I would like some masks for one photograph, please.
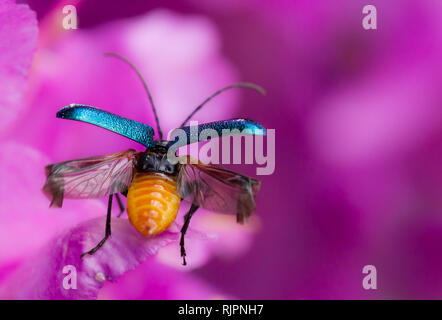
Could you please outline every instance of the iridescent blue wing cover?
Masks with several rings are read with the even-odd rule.
[[[141,144],[148,148],[153,146],[153,140],[154,132],[153,128],[146,124],[125,118],[99,109],[91,106],[76,104],[72,104],[59,110],[56,115],[58,118],[74,120],[85,122],[98,126],[124,136]]]
[[[211,129],[217,132],[218,137],[224,136],[239,135],[266,135],[266,131],[264,127],[260,124],[254,121],[246,119],[232,119],[230,120],[225,120],[213,122],[202,124],[198,124],[198,126],[188,126],[179,128],[172,131],[172,136],[177,137],[173,140],[169,141],[168,145],[170,146],[174,145],[174,147],[178,148],[188,144],[198,142],[206,139],[199,140],[201,132],[207,129]],[[187,143],[176,135],[176,130],[183,130],[180,132],[184,132],[187,137]]]

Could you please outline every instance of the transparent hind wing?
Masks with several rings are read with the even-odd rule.
[[[188,160],[188,164],[182,164],[178,175],[177,188],[177,193],[185,200],[205,209],[221,213],[236,214],[238,222],[244,223],[250,215],[255,209],[255,199],[260,187],[260,182],[254,179],[229,170],[224,169],[214,165],[209,165],[200,163],[196,164],[190,164]]]
[[[111,194],[127,191],[133,177],[135,165],[139,152],[131,149],[125,151],[101,156],[93,157],[62,162],[46,166],[46,175],[47,179],[43,189],[43,191],[51,201],[50,206],[54,206],[61,207],[64,198],[76,199],[77,198],[99,198]]]

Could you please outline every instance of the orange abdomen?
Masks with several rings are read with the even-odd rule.
[[[161,173],[151,172],[145,172],[141,173],[136,173],[128,191],[127,198],[127,212],[130,221],[137,231],[146,236],[152,236],[160,233],[169,227],[175,219],[177,215],[181,198],[176,193],[176,179]]]

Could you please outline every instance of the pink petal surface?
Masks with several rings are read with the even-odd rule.
[[[3,288],[0,294],[3,298],[24,299],[95,299],[105,280],[116,281],[121,275],[137,266],[155,253],[162,247],[178,239],[180,233],[166,231],[155,237],[146,238],[139,234],[126,219],[112,218],[112,236],[94,256],[86,256],[80,260],[80,254],[94,247],[102,238],[104,234],[105,216],[86,221],[74,228],[62,233],[54,238],[38,253],[18,270]],[[62,271],[66,266],[75,266],[77,279],[76,289],[68,288],[62,283],[67,274]]]
[[[0,144],[0,177],[0,202],[2,210],[0,212],[0,242],[8,245],[0,246],[0,266],[9,264],[14,261],[18,261],[41,247],[60,230],[67,227],[73,226],[79,222],[95,217],[105,215],[107,209],[99,200],[67,201],[62,209],[49,208],[49,201],[42,192],[41,189],[45,181],[44,168],[49,162],[48,158],[33,148],[13,142]]]
[[[30,10],[28,6],[23,4],[17,5],[15,1],[3,0],[0,4],[0,133],[6,129],[6,127],[18,117],[24,104],[24,100],[22,94],[25,87],[27,74],[29,70],[34,53],[36,49],[38,32],[36,16],[34,12]]]
[[[148,259],[144,264],[132,271],[128,272],[119,279],[118,283],[106,282],[103,287],[99,292],[98,299],[128,299],[169,300],[167,299],[180,300],[209,299],[233,299],[234,297],[212,285],[197,275],[191,272],[186,272],[185,267],[180,271],[173,267],[158,262],[154,259]],[[161,252],[172,246],[168,246],[160,250]]]

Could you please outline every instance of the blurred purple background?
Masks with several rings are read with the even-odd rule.
[[[37,1],[22,1],[36,12],[39,23],[39,44],[30,73],[27,105],[20,118],[2,138],[31,146],[39,150],[52,161],[116,152],[135,145],[124,139],[95,128],[53,119],[57,109],[72,102],[90,104],[147,123],[154,122],[138,79],[121,63],[101,57],[104,51],[115,51],[129,57],[141,70],[152,89],[166,131],[172,129],[200,102],[214,90],[236,81],[253,81],[268,90],[265,97],[246,91],[228,92],[194,118],[203,121],[245,116],[276,130],[276,166],[273,175],[259,177],[263,185],[257,200],[258,231],[245,240],[240,237],[228,245],[235,250],[244,241],[251,241],[233,257],[221,250],[191,271],[151,262],[129,273],[119,282],[105,286],[100,298],[140,298],[167,299],[227,297],[245,299],[345,299],[442,298],[442,3],[436,0],[412,1],[250,1],[217,0],[213,1],[69,1]],[[76,5],[79,18],[79,30],[62,30],[60,9],[67,3]],[[377,30],[363,30],[362,9],[367,3],[377,7]],[[364,290],[362,268],[366,265],[377,266],[378,290]],[[254,176],[255,166],[229,166],[236,170]],[[232,234],[248,232],[236,227]],[[0,271],[10,272],[5,263]]]

